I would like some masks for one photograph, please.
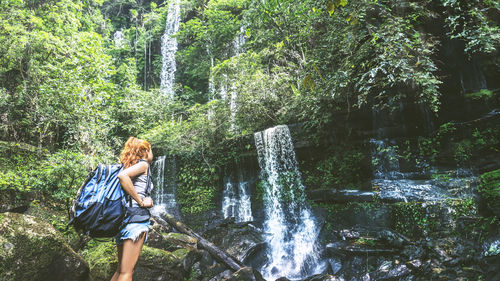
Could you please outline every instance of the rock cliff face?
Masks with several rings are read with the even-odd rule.
[[[0,214],[0,280],[5,281],[30,280],[40,280],[83,281],[89,279],[89,268],[87,262],[84,260],[64,242],[63,237],[49,224],[36,217],[20,214],[7,212]]]

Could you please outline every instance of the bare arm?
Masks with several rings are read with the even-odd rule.
[[[142,200],[136,191],[133,185],[132,178],[142,174],[147,173],[148,169],[148,164],[145,162],[140,162],[127,168],[121,171],[117,176],[123,189],[142,207],[144,206]]]

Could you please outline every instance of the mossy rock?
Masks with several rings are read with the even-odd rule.
[[[51,205],[52,201],[47,200],[43,203],[37,200],[33,200],[25,214],[31,215],[42,219],[50,224],[58,231],[62,234],[65,241],[71,248],[77,252],[81,251],[85,247],[89,241],[90,237],[82,233],[77,231],[72,227],[66,228],[69,221],[69,216],[66,210],[61,208],[57,208]]]
[[[88,244],[86,249],[82,253],[82,255],[88,263],[90,268],[90,281],[108,281],[114,273],[117,267],[117,250],[115,242],[111,239],[107,239],[107,241],[103,241],[91,240]]]
[[[485,173],[481,175],[481,182],[478,188],[478,190],[481,195],[485,200],[487,205],[493,212],[496,216],[500,216],[500,169],[498,169],[493,171]]]
[[[198,243],[197,239],[191,236],[185,234],[179,233],[175,233],[172,232],[164,234],[164,238],[165,238],[167,242],[183,246],[196,247],[197,241]]]
[[[66,244],[62,236],[54,227],[38,218],[28,215],[13,213],[2,213],[0,216],[0,281],[29,280],[66,280],[70,281],[85,280],[89,280],[89,268],[87,262]]]
[[[33,192],[26,191],[13,188],[7,188],[9,189],[4,189],[0,191],[0,212],[15,212],[19,213],[24,212],[28,209],[30,204],[35,198],[35,193]]]
[[[420,238],[434,236],[454,234],[459,234],[459,232],[467,231],[461,222],[464,217],[473,217],[477,216],[477,207],[474,200],[470,198],[468,199],[461,199],[430,202],[410,202],[406,203],[400,202],[392,205],[391,218],[392,216],[392,228],[398,232],[411,238]]]
[[[185,273],[182,265],[182,261],[189,252],[189,249],[180,249],[173,253],[164,250],[151,247],[144,245],[134,270],[133,281],[162,280],[183,280]],[[104,241],[99,241],[93,240],[88,243],[88,248],[84,250],[82,254],[89,264],[91,281],[107,281],[111,278],[115,271],[117,266],[117,248],[115,242],[111,239]]]
[[[160,249],[149,247],[144,245],[141,254],[134,270],[133,281],[166,280],[183,280],[187,275],[183,267],[181,258],[170,252]]]

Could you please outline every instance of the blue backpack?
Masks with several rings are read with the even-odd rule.
[[[117,176],[122,169],[122,164],[108,165],[99,164],[95,170],[90,173],[78,192],[71,208],[71,218],[67,226],[72,225],[78,230],[81,230],[86,234],[96,238],[115,236],[125,224],[127,215],[126,198],[126,194],[123,190]]]

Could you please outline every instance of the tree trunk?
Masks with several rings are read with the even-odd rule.
[[[183,223],[179,221],[169,214],[164,213],[159,216],[161,217],[155,216],[153,217],[160,223],[167,223],[182,233],[194,237],[198,240],[198,245],[199,245],[206,250],[218,260],[224,263],[230,268],[235,271],[240,270],[244,265],[236,259],[224,251],[220,249],[212,243],[199,235],[193,231]]]

